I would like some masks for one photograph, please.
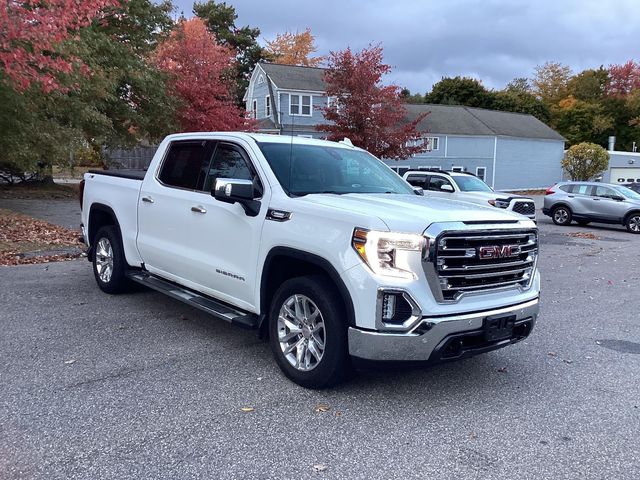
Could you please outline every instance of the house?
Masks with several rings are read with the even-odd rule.
[[[405,160],[384,160],[389,165],[401,175],[409,170],[434,168],[438,169],[464,171],[473,173],[498,190],[540,189],[545,188],[562,179],[561,161],[564,155],[564,138],[532,115],[450,105],[418,104],[405,106],[407,110],[407,120],[412,121],[425,111],[430,113],[416,126],[424,135],[428,150]]]
[[[263,133],[270,133],[319,138],[324,138],[325,133],[315,131],[315,126],[326,122],[320,109],[327,106],[328,99],[325,93],[324,73],[326,69],[321,68],[265,63],[258,63],[253,71],[247,91],[244,97],[246,108],[258,122],[258,130]]]
[[[615,146],[616,138],[612,135],[609,139],[609,146],[608,150],[609,158],[609,167],[602,175],[600,181],[608,183],[629,183],[640,182],[640,153],[634,152],[616,151]]]
[[[405,160],[383,160],[393,169],[401,175],[410,169],[437,169],[466,171],[477,175],[496,189],[512,190],[545,188],[562,179],[561,160],[564,154],[564,137],[531,115],[457,106],[420,104],[407,106],[407,121],[415,120],[421,113],[430,112],[418,125],[418,130],[422,132],[427,151]],[[315,126],[326,122],[320,109],[332,100],[325,94],[324,69],[298,66],[258,63],[254,70],[245,97],[246,107],[258,122],[260,132],[322,138],[326,135],[315,130]]]

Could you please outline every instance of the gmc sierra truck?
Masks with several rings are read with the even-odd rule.
[[[512,344],[529,336],[537,318],[540,280],[537,268],[538,234],[535,223],[523,216],[491,207],[424,196],[371,154],[349,144],[294,137],[241,133],[194,133],[170,135],[161,143],[147,171],[92,171],[85,174],[82,192],[82,230],[98,287],[109,294],[124,292],[135,281],[234,324],[259,331],[270,343],[276,362],[287,377],[306,388],[323,388],[344,379],[353,364],[383,362],[435,363],[468,357]]]

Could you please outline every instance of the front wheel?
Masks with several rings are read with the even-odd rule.
[[[626,222],[626,227],[629,232],[636,234],[640,234],[640,213],[634,213],[629,216]]]
[[[328,281],[323,276],[315,276],[293,278],[283,283],[274,296],[269,313],[269,333],[271,348],[277,363],[283,372],[289,379],[306,388],[318,389],[333,385],[343,380],[350,369],[347,342],[347,329],[339,295]]]
[[[94,276],[99,287],[102,291],[111,294],[121,293],[128,290],[129,282],[125,275],[127,267],[120,236],[119,230],[114,226],[106,226],[99,229],[94,240],[93,265]]]
[[[559,206],[554,209],[552,214],[552,218],[553,222],[557,225],[565,226],[570,224],[572,219],[572,214],[569,208],[564,206]]]

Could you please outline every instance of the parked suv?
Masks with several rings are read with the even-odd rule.
[[[640,233],[640,194],[624,186],[599,183],[595,182],[563,182],[554,185],[547,190],[545,195],[543,213],[551,217],[554,223],[558,225],[568,225],[574,220],[579,224],[583,226],[593,222],[624,225],[630,233]]]
[[[485,206],[489,205],[518,213],[535,221],[535,203],[531,198],[497,193],[483,181],[474,175],[466,172],[454,172],[435,170],[419,170],[406,172],[403,177],[406,181],[415,187],[423,188],[425,196],[432,197],[438,197],[463,201]]]

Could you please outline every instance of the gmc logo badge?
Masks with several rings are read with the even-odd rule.
[[[517,256],[521,253],[521,249],[519,245],[496,245],[492,246],[483,246],[478,248],[478,258],[482,260],[508,258]]]

